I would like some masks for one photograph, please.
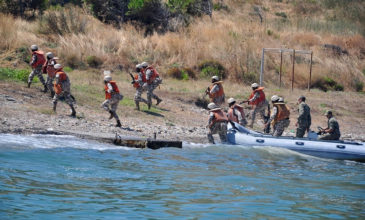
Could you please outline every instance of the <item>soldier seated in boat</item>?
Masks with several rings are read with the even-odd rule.
[[[332,111],[327,111],[325,114],[325,115],[328,119],[328,127],[324,129],[320,130],[321,135],[317,138],[320,140],[339,140],[340,136],[341,136],[339,128],[339,125],[337,121],[333,116],[333,115]]]
[[[227,125],[228,119],[226,115],[222,110],[220,107],[219,107],[214,103],[209,103],[208,106],[210,114],[208,123],[207,127],[209,128],[209,131],[207,135],[208,137],[209,142],[213,144],[215,143],[214,141],[213,134],[219,134],[221,141],[222,142],[226,142],[227,138]]]

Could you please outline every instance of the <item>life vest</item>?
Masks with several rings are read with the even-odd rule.
[[[219,90],[216,92],[212,94],[210,92],[209,95],[210,99],[213,100],[219,97],[223,97],[224,95],[224,90],[222,85],[222,81],[218,81],[220,82],[216,82],[212,84],[209,88],[210,90],[208,91],[211,91],[215,85],[218,85],[219,86]]]
[[[245,117],[244,111],[242,106],[235,104],[228,110],[228,117],[229,121],[233,121],[234,122],[239,123],[238,118],[238,117],[239,116],[235,115],[234,110],[236,109],[241,113],[243,120]]]
[[[146,69],[146,71],[149,70],[153,71],[152,72],[152,74],[149,79],[147,83],[150,84],[158,77],[159,77],[159,74],[156,69],[152,66],[148,66]]]
[[[58,84],[55,83],[54,85],[54,89],[56,94],[60,94],[62,92],[62,88],[61,83],[67,80],[68,78],[66,73],[61,69],[57,71],[56,70],[56,75],[58,75]]]
[[[54,65],[51,65],[51,64],[53,60],[55,65],[57,63],[55,59],[51,59],[49,60],[45,63],[46,69],[46,73],[47,73],[49,77],[54,77],[56,72],[55,68],[54,70]]]
[[[110,93],[108,92],[108,88],[109,89],[107,85],[104,86],[105,92],[105,98],[107,99],[111,99],[112,95],[112,93],[120,93],[119,92],[118,86],[117,86],[115,81],[110,81],[109,83],[112,85],[113,91],[114,92]]]
[[[273,126],[278,122],[282,120],[288,119],[290,115],[290,112],[288,108],[285,104],[286,103],[276,103],[275,102],[274,107],[277,107],[278,111],[273,121],[272,122],[272,126]]]
[[[213,112],[214,116],[214,117],[210,125],[208,126],[210,127],[214,124],[218,122],[227,122],[228,120],[228,119],[225,113],[219,108],[218,109],[210,110],[210,112]]]
[[[257,91],[258,92],[259,92],[260,97],[252,102],[248,103],[252,105],[257,105],[265,101],[265,93],[263,91],[264,87],[260,87],[258,88],[252,92],[249,98],[250,99],[252,99]]]
[[[31,65],[33,66],[31,67],[35,68],[39,66],[39,65],[43,65],[46,61],[45,57],[44,56],[44,52],[42,51],[36,50],[38,51],[33,51],[32,54],[33,55],[35,54],[37,57],[37,61]]]
[[[140,83],[138,81],[138,75],[135,75],[134,78],[133,87],[135,88],[139,88],[140,87]]]

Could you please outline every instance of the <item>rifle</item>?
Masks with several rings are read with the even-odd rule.
[[[270,105],[268,105],[268,112],[266,116],[264,116],[264,123],[266,124],[270,117],[271,112],[270,111]],[[270,133],[270,129],[271,125],[269,123],[264,129],[264,133]]]
[[[135,82],[135,79],[133,75],[131,75],[133,74],[129,72],[129,74],[132,79],[131,85],[132,84],[136,83]]]
[[[249,100],[245,100],[239,103],[240,104],[249,103]]]

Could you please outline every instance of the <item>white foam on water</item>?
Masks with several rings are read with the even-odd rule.
[[[82,139],[69,135],[44,135],[40,134],[24,135],[0,134],[0,146],[30,148],[50,149],[55,148],[66,148],[87,149],[98,150],[102,151],[109,150],[134,150],[136,149],[122,146],[111,145],[113,144],[100,143],[95,141],[86,140]]]

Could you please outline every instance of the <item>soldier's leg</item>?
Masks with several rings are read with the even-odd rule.
[[[36,74],[38,77],[40,81],[45,87],[46,88],[47,88],[46,85],[46,83],[43,77],[42,72],[42,66],[38,66],[35,70],[36,70]]]
[[[301,126],[299,125],[296,130],[296,137],[301,138],[303,138],[305,133],[306,128],[303,126]]]
[[[51,93],[52,98],[54,95],[54,90],[53,85],[54,77],[47,76],[47,81],[46,83],[48,88]]]
[[[257,109],[255,106],[254,108],[251,112],[251,122],[249,126],[250,127],[252,128],[254,123],[257,111]]]
[[[101,107],[105,109],[105,110],[109,112],[110,111],[109,107],[110,99],[106,99],[102,104]]]
[[[220,124],[216,123],[212,125],[209,129],[208,134],[207,133],[209,143],[215,144],[213,136],[213,134],[217,134],[218,132],[218,127],[219,129],[218,125]]]
[[[71,110],[71,116],[75,117],[76,115],[76,111],[74,107],[74,101],[71,97],[71,94],[69,92],[65,91],[64,90],[64,94],[65,102],[70,106]]]
[[[111,107],[110,109],[112,113],[111,113],[116,120],[119,121],[119,117],[118,117],[117,113],[116,113],[119,102],[119,99],[114,99],[112,98],[111,104],[110,102]]]
[[[273,136],[277,137],[281,136],[284,130],[284,125],[283,121],[280,121],[276,123],[274,127],[274,131]]]
[[[318,137],[319,140],[333,140],[332,135],[328,133],[324,134],[323,134]]]
[[[220,123],[220,129],[219,134],[221,142],[227,142],[227,124],[225,123]]]
[[[52,101],[53,105],[53,111],[56,112],[57,103],[60,96],[59,94],[55,94]]]
[[[31,72],[28,77],[28,89],[30,87],[30,83],[31,84],[36,73],[36,69],[34,68]]]
[[[147,100],[148,108],[149,110],[152,104],[153,89],[154,88],[150,85],[148,85],[147,96]]]

